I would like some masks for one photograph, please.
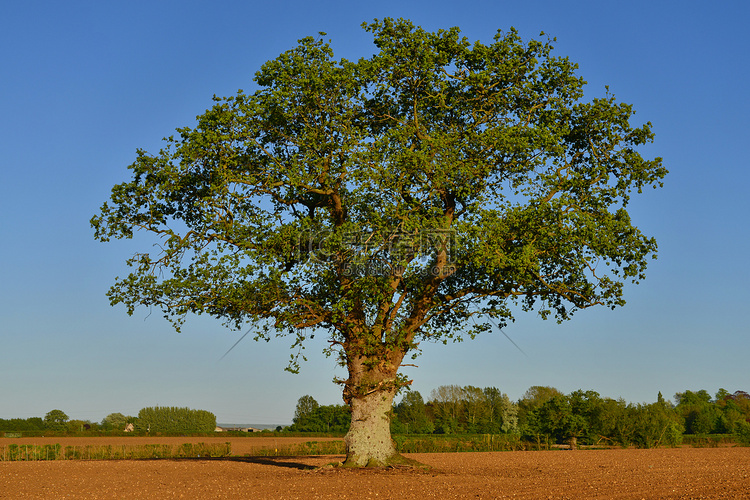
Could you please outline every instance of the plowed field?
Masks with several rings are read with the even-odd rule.
[[[299,457],[230,457],[218,459],[99,461],[0,462],[0,498],[127,498],[132,499],[201,498],[304,499],[327,498],[397,499],[440,498],[555,498],[649,499],[678,498],[750,498],[750,448],[679,448],[647,450],[600,450],[431,454],[412,454],[408,456],[432,467],[426,471],[410,469],[346,470],[321,466],[343,459],[336,456]],[[231,439],[233,454],[243,454],[243,446],[260,445],[263,438]],[[170,443],[169,438],[125,438],[127,444]],[[78,440],[77,444],[121,444],[110,438],[96,438],[92,443]],[[210,442],[204,438],[174,438],[180,442]],[[59,438],[49,441],[69,445],[73,442]],[[39,438],[33,444],[44,444]],[[12,440],[0,441],[5,446]]]

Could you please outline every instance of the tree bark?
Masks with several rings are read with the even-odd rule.
[[[346,453],[347,455],[345,465],[355,467],[376,466],[385,466],[399,460],[390,431],[390,414],[396,390],[394,388],[389,390],[379,390],[363,396],[352,398],[351,402],[352,418],[350,428],[345,438]]]
[[[575,436],[571,436],[569,440],[570,449],[573,450],[577,450],[577,437]]]
[[[417,462],[407,459],[398,454],[390,433],[390,421],[394,398],[398,390],[397,373],[403,353],[385,349],[379,356],[368,357],[350,356],[347,363],[349,374],[343,394],[345,402],[350,406],[352,414],[350,428],[345,438],[346,456],[344,466],[353,467],[381,467],[391,465],[417,465]]]

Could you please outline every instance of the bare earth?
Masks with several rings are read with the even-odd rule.
[[[293,457],[230,457],[217,459],[102,461],[0,462],[0,498],[127,498],[131,499],[194,498],[251,498],[255,499],[376,498],[554,498],[636,498],[713,498],[750,499],[750,448],[688,448],[645,450],[600,450],[431,454],[412,454],[408,456],[430,466],[430,470],[405,469],[345,470],[322,466],[343,459],[339,456]],[[173,438],[124,438],[127,444],[232,441],[233,454],[244,454],[243,447],[277,446],[282,440],[278,438]],[[93,442],[77,439],[76,444],[120,444],[111,438],[92,438]],[[45,444],[40,438],[24,440],[1,440],[0,446],[12,443]],[[73,445],[72,439],[52,438],[49,442]]]

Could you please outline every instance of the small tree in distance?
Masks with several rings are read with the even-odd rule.
[[[301,421],[307,418],[314,414],[315,411],[319,408],[319,404],[312,396],[308,395],[304,395],[299,399],[295,409],[294,422]]]
[[[101,423],[102,427],[106,430],[115,430],[124,431],[124,430],[128,423],[131,423],[135,421],[134,417],[125,416],[124,414],[118,412],[116,413],[112,413],[108,415],[103,419]]]
[[[297,403],[293,419],[293,423],[289,430],[300,431],[310,431],[315,425],[315,418],[316,412],[320,406],[318,402],[311,395],[305,395],[300,397]]]
[[[412,434],[426,434],[434,432],[434,425],[428,418],[426,412],[425,403],[419,391],[410,390],[406,392],[401,401],[395,408],[395,412],[397,416],[397,420],[401,425],[399,429],[401,433]]]
[[[316,332],[324,332],[348,375],[343,384],[343,399],[351,407],[351,425],[346,438],[347,466],[401,463],[390,436],[389,421],[394,395],[410,381],[398,373],[405,356],[418,353],[420,342],[457,340],[507,325],[521,309],[567,321],[577,310],[598,305],[613,308],[624,305],[623,283],[643,279],[648,259],[656,254],[656,242],[632,224],[626,208],[632,193],[659,184],[666,173],[660,159],[644,160],[636,149],[654,139],[650,125],[631,127],[632,106],[618,103],[610,93],[589,102],[582,101],[584,82],[569,59],[552,56],[552,41],[523,41],[516,31],[498,32],[491,44],[471,43],[455,28],[430,33],[405,20],[384,19],[363,26],[373,35],[377,53],[357,61],[335,60],[329,43],[310,37],[261,67],[255,78],[257,91],[220,99],[199,118],[196,128],[181,128],[156,155],[139,150],[130,181],[113,187],[111,199],[91,221],[98,239],[131,238],[139,229],[161,237],[158,254],[139,253],[129,260],[133,273],[117,281],[109,293],[111,304],[125,303],[129,314],[139,305],[160,307],[178,330],[187,313],[210,314],[237,328],[254,325],[257,340],[289,335],[296,349]],[[289,369],[299,369],[294,355]]]
[[[66,430],[66,424],[69,419],[68,415],[63,412],[63,410],[55,409],[50,411],[45,415],[44,420],[45,425],[48,429],[53,430],[57,430],[61,431]]]

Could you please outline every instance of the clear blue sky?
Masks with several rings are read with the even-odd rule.
[[[750,390],[747,259],[749,243],[748,153],[750,9],[746,1],[707,2],[501,1],[380,1],[376,2],[90,1],[49,2],[9,0],[0,7],[0,401],[0,418],[41,416],[57,407],[72,417],[98,421],[111,412],[135,414],[146,405],[186,406],[213,411],[222,423],[289,423],[298,397],[309,393],[323,405],[342,402],[332,377],[343,374],[320,352],[324,344],[310,344],[301,376],[282,371],[290,353],[284,341],[258,344],[246,339],[219,363],[219,359],[240,336],[208,318],[191,319],[181,335],[174,332],[156,311],[140,310],[129,318],[122,307],[111,308],[105,295],[115,276],[125,273],[124,259],[145,246],[145,239],[105,244],[95,242],[88,222],[108,196],[112,185],[126,180],[137,147],[157,152],[161,140],[211,106],[211,96],[253,89],[252,76],[263,62],[294,46],[298,38],[326,31],[338,56],[352,58],[372,53],[371,38],[359,25],[374,18],[404,17],[430,30],[458,26],[469,39],[490,42],[497,29],[517,28],[526,40],[544,32],[557,37],[556,52],[578,63],[590,98],[601,96],[607,84],[619,100],[634,104],[637,122],[652,121],[657,140],[642,153],[663,158],[670,172],[664,188],[636,198],[630,210],[637,225],[660,242],[659,258],[649,267],[648,280],[627,290],[628,305],[618,311],[588,310],[563,325],[526,316],[505,330],[528,356],[524,356],[499,332],[457,345],[426,347],[417,367],[405,370],[424,397],[441,384],[496,386],[516,400],[532,385],[553,385],[566,393],[581,388],[633,402],[653,402],[660,390],[669,399],[679,390]]]

